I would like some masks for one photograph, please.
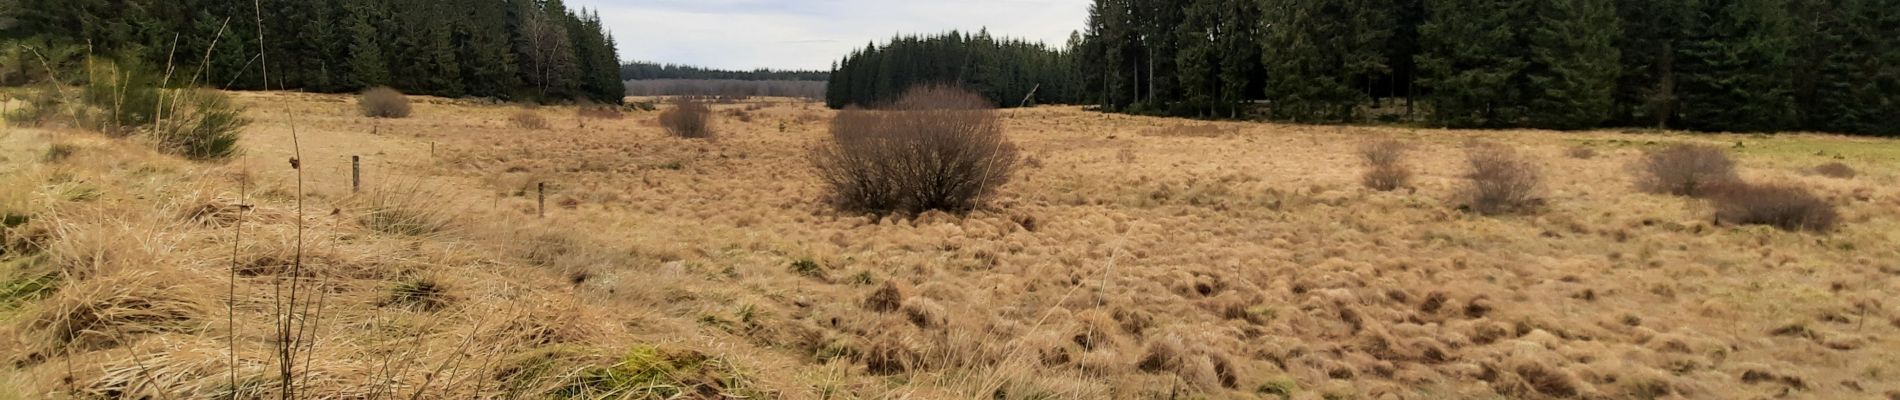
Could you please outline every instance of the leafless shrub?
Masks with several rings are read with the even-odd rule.
[[[1833,178],[1846,179],[1850,179],[1857,176],[1857,171],[1851,167],[1841,162],[1831,162],[1813,167],[1813,172],[1820,175]]]
[[[1006,139],[993,107],[980,96],[966,90],[938,85],[912,88],[898,102],[883,110],[847,109],[836,116],[831,125],[832,140],[813,150],[810,156],[818,173],[829,187],[831,198],[843,209],[878,213],[920,213],[929,209],[956,212],[972,210],[1007,181],[1018,162],[1018,149]]]
[[[1540,172],[1537,165],[1525,159],[1514,149],[1505,145],[1493,143],[1474,143],[1468,150],[1468,162],[1471,170],[1466,176],[1468,182],[1462,193],[1467,210],[1488,215],[1528,211],[1538,206],[1541,201],[1535,197],[1541,182]]]
[[[1642,190],[1652,193],[1694,197],[1701,197],[1709,194],[1710,189],[1730,184],[1739,180],[1734,170],[1734,164],[1722,148],[1710,145],[1679,144],[1664,149],[1650,152],[1645,155],[1638,168],[1638,185]]]
[[[711,128],[711,118],[712,110],[707,104],[697,99],[683,96],[673,98],[671,102],[673,107],[661,113],[659,119],[662,126],[672,135],[683,138],[702,139],[712,139],[714,134]]]
[[[1741,224],[1769,225],[1788,231],[1811,231],[1822,232],[1831,230],[1838,224],[1839,216],[1834,205],[1803,187],[1786,184],[1745,184],[1735,183],[1713,189],[1709,195],[1715,206],[1717,220]]]
[[[577,109],[577,115],[582,118],[618,120],[624,118],[624,113],[617,107],[609,105],[583,104]]]
[[[358,96],[358,106],[365,116],[375,118],[407,118],[411,113],[411,107],[405,95],[400,92],[388,87],[377,87],[366,90]]]
[[[1362,182],[1366,187],[1381,191],[1391,191],[1408,185],[1413,174],[1403,163],[1405,151],[1409,150],[1409,146],[1401,141],[1388,139],[1367,143],[1360,148],[1360,154],[1366,163],[1368,168],[1362,177]]]
[[[549,128],[549,122],[543,117],[532,111],[523,110],[513,114],[510,118],[510,123],[516,128],[536,130],[544,130]]]

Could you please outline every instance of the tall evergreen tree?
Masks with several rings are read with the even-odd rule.
[[[353,0],[347,9],[346,30],[349,37],[349,53],[346,61],[349,79],[346,86],[361,87],[368,87],[388,84],[390,82],[388,66],[384,60],[379,30],[375,23],[379,20],[377,10],[369,0]]]
[[[1420,83],[1426,90],[1432,108],[1431,119],[1438,124],[1455,127],[1495,127],[1513,125],[1521,116],[1522,87],[1515,82],[1525,67],[1523,43],[1518,42],[1517,22],[1524,19],[1523,0],[1427,0],[1428,17],[1420,29],[1421,52],[1417,61],[1422,73]]]
[[[1533,18],[1524,35],[1528,48],[1525,73],[1525,126],[1564,129],[1583,129],[1597,126],[1611,116],[1617,79],[1621,74],[1620,55],[1614,44],[1619,31],[1613,6],[1609,0],[1531,0],[1529,14]]]
[[[1688,37],[1679,49],[1681,116],[1683,126],[1691,129],[1750,132],[1792,129],[1795,118],[1789,57],[1793,48],[1788,5],[1785,0],[1701,0],[1696,3],[1696,17],[1684,26]]]
[[[1353,120],[1358,107],[1371,101],[1365,85],[1371,78],[1386,71],[1385,46],[1390,37],[1390,23],[1382,2],[1373,0],[1267,0],[1263,3],[1265,16],[1264,57],[1267,79],[1266,93],[1274,117],[1303,122]]]
[[[1613,121],[1626,125],[1668,128],[1673,124],[1678,107],[1679,56],[1678,50],[1686,40],[1685,32],[1682,28],[1695,14],[1692,7],[1697,0],[1615,0],[1621,31],[1617,43],[1622,69],[1615,95]]]

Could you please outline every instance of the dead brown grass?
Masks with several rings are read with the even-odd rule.
[[[1138,133],[1178,121],[1042,107],[1001,111],[1010,139],[1042,166],[1020,170],[981,207],[961,215],[877,216],[836,212],[803,156],[828,133],[812,124],[777,132],[773,123],[733,125],[719,143],[676,139],[654,124],[600,124],[554,136],[494,123],[494,106],[424,98],[430,111],[373,135],[343,96],[237,92],[238,101],[325,110],[303,127],[310,192],[304,258],[308,279],[330,281],[309,391],[342,397],[423,398],[539,398],[612,391],[616,376],[632,396],[692,398],[1773,398],[1858,398],[1900,389],[1891,379],[1900,350],[1881,344],[1900,330],[1892,305],[1895,250],[1883,245],[1897,227],[1894,142],[1809,135],[1695,137],[1712,143],[1747,141],[1733,151],[1739,176],[1801,186],[1835,206],[1841,220],[1828,234],[1734,227],[1702,202],[1644,195],[1628,181],[1626,149],[1684,138],[1652,133],[1431,130],[1235,123],[1233,135],[1187,139]],[[91,279],[116,279],[127,269],[167,271],[216,288],[183,291],[204,310],[179,323],[0,373],[25,398],[149,396],[210,397],[226,384],[224,337],[238,338],[240,397],[272,397],[268,341],[269,282],[287,277],[296,250],[284,160],[290,151],[283,117],[257,113],[246,156],[227,167],[169,161],[74,135],[61,137],[75,152],[57,163],[40,162],[49,142],[37,131],[0,136],[0,188],[0,204],[33,217],[20,227],[24,252],[83,247],[61,231],[133,238],[98,263],[0,257],[0,289],[61,264],[92,268]],[[1460,142],[1475,138],[1509,144],[1525,159],[1560,156],[1581,140],[1605,152],[1596,159],[1560,159],[1542,166],[1539,213],[1519,218],[1474,218],[1436,199],[1460,198],[1469,161]],[[395,235],[363,227],[342,160],[358,149],[375,149],[373,182],[402,182],[395,175],[426,177],[458,218],[452,235]],[[1405,192],[1379,195],[1359,190],[1358,147],[1364,137],[1406,137],[1414,178]],[[75,282],[59,281],[57,290],[5,301],[18,319],[0,323],[4,357],[53,341],[23,323]],[[234,211],[247,204],[235,336],[222,327],[223,295]],[[549,200],[578,198],[580,205],[533,218],[534,196],[513,196],[535,180],[560,184]],[[1832,161],[1850,163],[1861,173],[1851,181],[1815,177],[1808,167]],[[792,105],[751,111],[759,122],[832,112]],[[827,273],[817,280],[785,266],[802,258]],[[232,188],[241,174],[258,183],[242,201]],[[397,382],[399,394],[367,382]]]

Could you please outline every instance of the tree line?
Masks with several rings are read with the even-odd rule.
[[[653,79],[646,80],[630,80],[625,82],[626,91],[629,96],[707,96],[730,97],[786,97],[820,99],[824,97],[826,86],[825,81],[782,80]]]
[[[1094,0],[1084,30],[1073,36],[1065,48],[958,34],[900,38],[851,53],[836,65],[828,96],[832,106],[881,102],[917,83],[961,83],[1004,105],[1014,105],[1036,84],[1044,86],[1034,101],[1097,105],[1105,111],[1212,118],[1262,117],[1294,122],[1418,122],[1444,127],[1582,129],[1614,126],[1745,132],[1804,130],[1900,136],[1900,60],[1900,0]]]
[[[1092,102],[1113,110],[1206,116],[1235,116],[1257,102],[1268,117],[1292,121],[1349,122],[1390,115],[1454,127],[1581,129],[1608,126],[1637,126],[1719,131],[1773,131],[1802,129],[1895,136],[1900,125],[1891,123],[1900,113],[1900,27],[1899,0],[1096,0],[1092,7],[1080,52]]]
[[[619,103],[624,93],[614,38],[606,32],[596,12],[568,9],[561,0],[263,0],[255,6],[252,0],[18,0],[18,6],[0,19],[12,19],[5,37],[41,52],[69,56],[53,63],[77,63],[83,53],[131,59],[180,71],[202,71],[200,85],[233,89],[287,89],[320,92],[349,92],[375,86],[389,86],[410,93],[455,97],[471,96],[530,101],[563,101],[577,99]],[[266,60],[270,82],[264,82]]]
[[[852,52],[836,64],[831,72],[826,93],[827,104],[835,108],[882,105],[895,100],[913,86],[944,84],[960,86],[975,92],[995,104],[1007,107],[1038,103],[1080,103],[1084,94],[1076,85],[1079,75],[1071,52],[1024,40],[992,37],[985,31],[969,34],[953,31],[937,35],[899,36],[881,46],[874,43]]]
[[[686,65],[633,61],[622,65],[620,71],[621,79],[628,80],[726,80],[751,81],[826,81],[829,76],[829,71],[758,69],[747,71],[724,70]]]

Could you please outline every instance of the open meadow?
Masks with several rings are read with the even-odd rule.
[[[965,215],[867,216],[833,208],[809,158],[836,113],[817,103],[771,98],[715,105],[711,140],[667,135],[654,111],[536,107],[417,97],[409,119],[367,119],[351,96],[272,92],[230,92],[252,122],[231,162],[194,163],[100,134],[56,128],[8,128],[0,137],[0,212],[5,218],[0,284],[0,398],[277,398],[281,326],[295,326],[297,394],[313,398],[1266,399],[1707,399],[1900,397],[1900,141],[1816,134],[1747,135],[1638,131],[1457,130],[1199,121],[1106,114],[1061,105],[997,111],[1023,160],[991,202]],[[1806,231],[1719,222],[1710,201],[1640,191],[1634,170],[1646,153],[1680,143],[1711,144],[1730,153],[1743,180],[1806,186],[1839,210],[1833,230]],[[1495,215],[1465,211],[1466,154],[1483,142],[1512,147],[1541,172],[1532,210]],[[1404,144],[1409,183],[1389,192],[1362,186],[1364,145],[1389,140]],[[351,157],[360,157],[362,189],[352,190]],[[1837,161],[1853,173],[1816,173],[1815,167]],[[294,285],[305,303],[280,301]]]

